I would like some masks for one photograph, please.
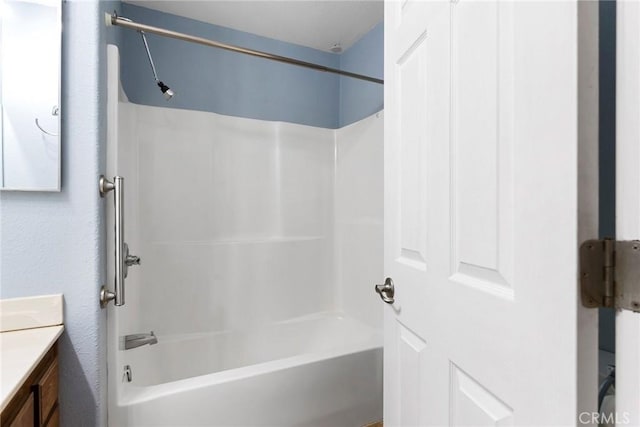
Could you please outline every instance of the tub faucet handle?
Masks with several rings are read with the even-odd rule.
[[[140,261],[140,257],[135,255],[131,255],[129,251],[129,247],[127,243],[125,243],[124,246],[124,273],[125,279],[128,275],[128,268],[131,266],[136,265],[140,265],[141,259]]]
[[[135,255],[127,255],[125,262],[127,266],[138,265],[140,265],[140,257]]]

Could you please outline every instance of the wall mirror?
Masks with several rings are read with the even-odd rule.
[[[62,112],[60,104],[61,48],[61,0],[0,0],[0,171],[0,190],[40,191],[60,191],[61,147],[60,119]]]

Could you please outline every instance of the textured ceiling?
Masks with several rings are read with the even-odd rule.
[[[278,1],[267,0],[257,1],[238,0],[234,1],[148,0],[124,0],[128,3],[205,22],[309,47],[329,52],[334,44],[339,43],[345,50],[383,19],[383,0],[367,1],[352,0],[334,1],[300,0]]]

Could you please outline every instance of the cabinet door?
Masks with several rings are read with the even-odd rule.
[[[46,425],[46,427],[59,427],[60,425],[59,406],[56,406],[53,412]]]
[[[28,398],[21,408],[18,414],[9,427],[33,427],[35,419],[35,412],[34,397],[33,393],[30,393]]]
[[[54,359],[40,380],[38,381],[37,386],[39,409],[39,416],[38,425],[45,425],[57,401],[58,391],[58,364],[57,359]]]

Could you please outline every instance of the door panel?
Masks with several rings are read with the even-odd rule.
[[[404,396],[422,396],[422,387],[420,374],[425,361],[424,361],[426,342],[400,323],[398,323],[399,349],[399,362],[398,367],[399,371],[400,383],[399,395]],[[420,412],[422,405],[421,399],[402,399],[400,403],[401,407],[400,411],[402,425],[419,425],[421,417]]]
[[[406,191],[400,193],[400,210],[401,224],[398,260],[419,270],[426,270],[427,256],[427,225],[425,221],[428,203],[427,184],[427,165],[428,159],[426,149],[426,130],[422,125],[422,114],[427,108],[426,83],[427,47],[422,36],[403,55],[398,64],[397,70],[399,91],[402,99],[407,102],[399,108],[406,107],[399,115],[402,145],[400,162],[402,166],[400,179],[402,188]]]
[[[474,426],[485,425],[508,426],[513,425],[513,410],[478,382],[469,376],[452,362],[450,375],[451,383],[450,387],[451,395],[451,424],[457,426]]]
[[[513,177],[512,160],[513,124],[513,20],[511,3],[492,3],[460,2],[451,12],[452,54],[451,139],[452,153],[451,170],[453,253],[452,281],[508,298],[513,298],[512,278],[513,232]]]
[[[400,267],[393,277],[411,290],[396,298],[396,303],[385,314],[385,423],[403,425],[446,424],[446,405],[449,397],[426,385],[430,380],[447,381],[446,369],[433,373],[428,367],[434,363],[446,366],[447,361],[435,353],[425,338],[429,333],[428,327],[435,324],[439,313],[418,311],[407,298],[426,299],[430,279],[437,262],[441,269],[448,269],[448,260],[441,259],[438,254],[446,241],[447,227],[437,227],[447,219],[446,212],[428,208],[438,203],[438,189],[442,184],[442,176],[447,173],[448,147],[426,143],[431,139],[448,140],[449,128],[440,124],[449,122],[449,111],[441,100],[448,99],[449,59],[448,45],[450,36],[444,19],[432,20],[435,25],[427,32],[422,20],[425,16],[446,17],[448,13],[448,3],[408,2],[387,3],[386,27],[396,31],[396,38],[386,38],[386,62],[393,64],[385,69],[385,103],[397,106],[392,109],[394,127],[388,127],[385,121],[385,140],[395,140],[397,144],[385,144],[385,163],[393,165],[394,173],[390,175],[385,171],[385,271]],[[393,44],[394,57],[389,57],[389,43]],[[435,410],[424,402],[433,402],[433,406],[444,410]],[[402,316],[396,316],[396,307],[401,307]],[[430,322],[421,322],[422,318],[429,318]]]
[[[578,207],[577,3],[437,1],[385,2],[385,274],[395,281],[395,304],[385,307],[385,425],[574,425],[580,403],[577,391],[578,352],[577,289]],[[594,324],[584,333],[590,336],[598,332]]]

